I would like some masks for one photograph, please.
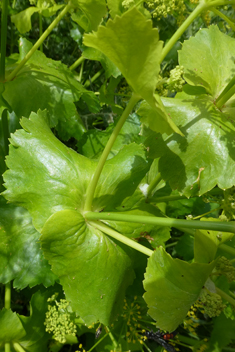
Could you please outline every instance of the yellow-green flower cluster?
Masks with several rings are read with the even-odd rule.
[[[226,305],[223,304],[221,296],[215,293],[213,293],[207,290],[202,290],[199,300],[203,306],[206,314],[210,317],[212,318],[213,317],[219,316],[226,306]]]
[[[48,304],[48,312],[46,313],[46,317],[45,321],[46,331],[53,334],[54,339],[61,343],[66,343],[66,335],[71,335],[76,336],[76,326],[71,320],[71,315],[68,311],[69,302],[65,299],[61,299],[58,303],[56,300],[57,295],[56,294],[47,300],[51,304]]]
[[[235,281],[235,269],[230,260],[229,261],[226,257],[222,256],[223,257],[220,257],[217,263],[216,268],[217,273],[218,273],[227,277],[229,283],[230,282]]]
[[[181,66],[177,65],[175,68],[170,71],[170,76],[167,82],[168,88],[171,92],[178,92],[182,91],[184,83],[185,83],[184,78],[183,80],[182,76],[184,72],[183,66]]]
[[[186,7],[183,0],[149,0],[145,2],[147,6],[150,10],[154,10],[152,12],[153,17],[159,20],[164,17],[165,19],[168,15],[172,15],[176,17],[177,17],[177,22],[178,24],[182,22],[186,8]]]
[[[135,1],[133,0],[125,0],[122,2],[122,6],[127,10],[134,5],[135,5]]]

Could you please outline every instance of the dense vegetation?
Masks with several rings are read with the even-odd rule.
[[[0,351],[36,352],[53,351],[123,351],[157,352],[162,351],[235,351],[235,147],[235,38],[235,0],[202,0],[197,3],[180,0],[71,0],[67,2],[50,0],[1,1],[0,114],[0,286],[1,290],[0,331]]]

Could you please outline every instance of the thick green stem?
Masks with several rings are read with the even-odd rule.
[[[98,78],[100,77],[100,76],[104,71],[104,69],[102,69],[96,73],[91,79],[86,81],[84,85],[85,89],[86,88]]]
[[[11,307],[11,282],[8,282],[5,286],[5,307],[6,309],[10,309]]]
[[[149,185],[147,191],[147,198],[149,198],[150,197],[152,192],[154,189],[159,183],[162,179],[161,175],[162,174],[158,173],[151,183]]]
[[[235,308],[235,300],[230,296],[226,293],[220,289],[216,287],[216,293],[218,294],[223,298],[233,305]]]
[[[160,63],[161,63],[172,48],[185,31],[192,22],[199,16],[201,12],[205,10],[206,6],[206,4],[202,3],[200,3],[189,16],[184,22],[178,29],[167,43],[163,49],[160,58]]]
[[[172,227],[183,227],[193,229],[200,229],[216,231],[229,232],[235,233],[235,222],[200,221],[194,220],[185,220],[170,218],[153,217],[149,216],[129,215],[117,213],[111,212],[113,213],[107,213],[103,212],[99,213],[95,212],[87,212],[84,217],[88,220],[102,220],[119,221],[136,223],[149,224],[161,226]]]
[[[42,31],[42,16],[39,12],[39,36],[41,37],[43,32]],[[40,51],[43,52],[43,45],[41,42],[40,47]]]
[[[75,69],[86,60],[85,59],[82,55],[81,57],[74,62],[69,68],[71,71]]]
[[[27,352],[25,350],[19,343],[15,342],[14,344],[13,342],[13,346],[15,350],[15,351],[20,352]]]
[[[220,243],[219,248],[226,252],[235,256],[235,248],[229,246],[225,244],[221,244]]]
[[[220,97],[215,103],[217,107],[217,108],[221,109],[226,102],[235,94],[235,85],[233,85],[233,87],[226,92],[226,93],[221,96]]]
[[[8,155],[9,149],[9,143],[8,139],[10,136],[8,122],[8,116],[7,109],[4,109],[3,113],[2,114],[2,127],[4,142],[4,149],[5,155]]]
[[[100,158],[96,169],[87,191],[87,195],[85,204],[84,208],[84,212],[91,211],[92,207],[92,203],[95,191],[97,184],[105,163],[113,145],[124,123],[136,104],[140,99],[140,96],[137,95],[133,93],[133,94],[130,100],[123,113],[118,122],[111,135],[109,140],[106,145]]]
[[[233,30],[234,32],[235,30],[235,23],[230,20],[227,16],[220,11],[214,8],[211,8],[211,12],[212,10],[216,15],[220,17],[229,24],[229,25]]]
[[[7,77],[7,81],[8,81],[12,80],[23,67],[25,64],[31,57],[34,53],[40,46],[47,37],[51,32],[58,24],[60,21],[65,15],[72,7],[71,3],[69,2],[61,12],[56,18],[45,31],[39,39],[34,45],[30,51],[28,52],[24,58],[19,64],[16,68],[17,69],[13,70],[11,74]]]
[[[233,5],[235,2],[234,0],[233,1],[225,0],[214,0],[216,1],[206,2],[200,2],[199,4],[184,22],[174,34],[171,38],[167,43],[163,49],[162,52],[160,59],[160,63],[161,63],[172,48],[189,26],[202,12],[209,9],[209,8],[213,8],[218,6],[222,6],[228,4]]]
[[[11,348],[10,343],[5,343],[5,352],[11,352]]]
[[[5,80],[5,64],[6,50],[7,32],[7,20],[8,4],[8,0],[3,0],[2,3],[2,7],[1,26],[1,49],[0,68],[0,82],[4,82]]]
[[[223,97],[235,84],[235,74],[234,77],[230,80],[226,86],[220,94],[215,101],[215,105],[218,106],[218,103]]]
[[[153,253],[153,251],[144,246],[143,246],[131,239],[125,236],[110,228],[106,225],[100,222],[96,221],[89,221],[89,224],[95,228],[99,229],[100,230],[110,236],[132,248],[142,253],[148,255],[146,256],[151,256]]]

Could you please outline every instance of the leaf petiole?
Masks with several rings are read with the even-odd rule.
[[[124,236],[116,231],[110,228],[106,225],[103,223],[96,221],[90,221],[89,224],[105,233],[110,236],[121,242],[138,251],[142,253],[148,255],[146,256],[151,256],[153,253],[153,251],[144,246],[141,245],[133,240],[128,238],[129,237]]]
[[[11,73],[7,78],[7,81],[11,81],[23,67],[26,63],[40,46],[47,37],[65,15],[72,7],[72,4],[69,2],[64,8],[61,12],[50,25],[44,32],[28,53],[26,54],[24,58],[19,64]]]
[[[84,215],[87,220],[106,220],[131,222],[136,223],[149,224],[161,226],[172,227],[181,227],[193,229],[200,229],[216,231],[228,232],[235,233],[235,222],[224,222],[210,221],[184,220],[171,218],[155,217],[148,216],[130,215],[122,214],[113,212],[107,213],[103,212],[99,213],[95,212],[88,212]]]
[[[92,207],[92,203],[94,196],[95,191],[97,184],[105,163],[113,145],[124,123],[136,104],[141,98],[140,96],[134,93],[133,94],[126,107],[111,135],[100,158],[94,174],[87,191],[87,195],[85,204],[84,208],[84,212],[91,211]]]

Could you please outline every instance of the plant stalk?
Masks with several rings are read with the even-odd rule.
[[[5,80],[5,65],[6,51],[7,33],[7,22],[8,4],[8,0],[3,0],[2,3],[2,7],[1,26],[1,48],[0,67],[0,82],[4,82]]]
[[[147,191],[147,198],[149,198],[150,197],[152,192],[154,189],[159,183],[162,179],[161,175],[162,174],[158,173],[151,183],[149,185]]]
[[[149,216],[129,215],[112,212],[113,213],[100,212],[102,213],[92,212],[88,212],[84,215],[87,220],[102,220],[119,221],[136,223],[158,225],[158,226],[181,227],[193,229],[200,229],[216,231],[228,232],[235,233],[235,222],[223,222],[188,220],[184,220],[171,218],[153,217]]]
[[[160,58],[160,63],[161,63],[172,48],[189,26],[201,13],[202,12],[210,8],[214,8],[214,7],[226,5],[228,4],[233,5],[235,2],[234,0],[233,1],[225,0],[227,1],[221,0],[214,0],[216,1],[206,2],[200,2],[199,4],[178,29],[167,43],[163,49]]]
[[[226,102],[235,94],[235,85],[233,85],[231,89],[230,89],[225,93],[221,96],[219,98],[216,102],[216,104],[217,108],[221,109]]]
[[[40,46],[47,37],[51,32],[58,24],[60,21],[65,15],[72,7],[71,3],[69,2],[61,12],[56,18],[44,32],[42,35],[34,45],[30,51],[28,52],[24,58],[15,69],[11,73],[7,78],[7,82],[8,81],[12,80],[23,67],[26,63]]]
[[[90,83],[93,83],[96,79],[100,77],[100,76],[104,71],[104,69],[101,69],[101,70],[97,72],[93,77],[92,75],[92,78],[88,80],[84,83],[84,87],[86,88],[92,84]]]
[[[87,211],[91,211],[92,207],[92,203],[94,196],[95,190],[105,163],[113,145],[124,123],[133,109],[136,104],[140,99],[140,96],[139,96],[134,93],[133,94],[117,124],[112,133],[106,145],[100,158],[94,174],[92,179],[88,187],[85,205],[84,207],[84,211],[87,212]]]
[[[41,38],[43,32],[42,27],[42,15],[43,14],[39,13],[39,34]],[[43,52],[43,45],[41,42],[40,47],[40,51]]]
[[[226,300],[235,307],[235,300],[230,296],[226,293],[217,287],[216,288],[216,293],[220,295],[220,296]]]
[[[14,344],[13,342],[13,346],[16,352],[27,352],[25,350],[19,343],[15,342]]]
[[[235,23],[230,20],[227,16],[220,11],[215,8],[211,8],[211,12],[212,10],[216,15],[220,17],[226,22],[227,22],[234,32],[235,30]]]
[[[4,151],[5,155],[8,155],[9,151],[9,144],[8,139],[10,136],[8,122],[8,118],[7,109],[4,109],[3,113],[2,111],[2,127],[4,143]]]
[[[11,282],[8,282],[5,286],[5,307],[6,309],[10,309],[11,307]]]
[[[151,256],[153,253],[153,251],[144,246],[143,246],[131,239],[125,236],[110,228],[106,225],[103,223],[96,221],[89,221],[89,224],[95,228],[99,229],[100,230],[110,236],[132,248],[148,256]]]
[[[75,69],[86,60],[85,59],[82,55],[81,57],[74,62],[69,68],[71,71]]]

